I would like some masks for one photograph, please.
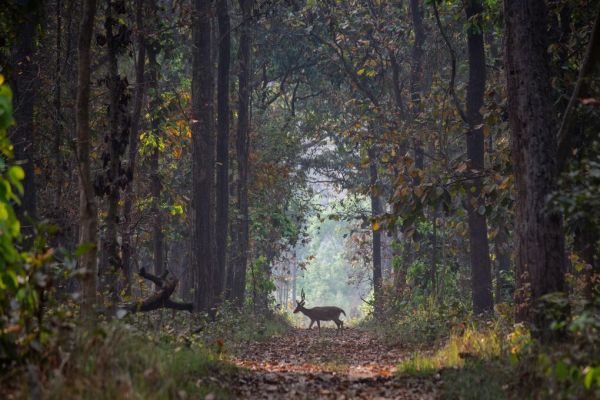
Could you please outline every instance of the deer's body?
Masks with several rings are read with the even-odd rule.
[[[346,315],[343,309],[333,306],[327,306],[308,308],[304,307],[304,294],[302,290],[302,300],[298,302],[294,313],[301,312],[305,315],[310,318],[311,321],[308,329],[310,330],[316,321],[320,333],[320,321],[334,321],[337,327],[336,336],[339,332],[343,332],[343,321],[339,319],[340,315],[342,314]]]

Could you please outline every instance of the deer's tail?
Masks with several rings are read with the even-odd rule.
[[[340,308],[341,313],[345,315],[343,316],[346,316],[346,314],[343,309]]]

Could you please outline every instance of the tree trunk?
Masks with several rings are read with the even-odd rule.
[[[228,221],[229,217],[229,120],[230,116],[229,95],[230,49],[231,45],[230,34],[230,23],[228,7],[228,0],[218,0],[217,4],[219,36],[218,93],[217,162],[217,187],[216,210],[216,256],[217,262],[214,279],[215,296],[220,300],[223,293],[227,268]]]
[[[122,235],[122,256],[123,270],[126,278],[127,286],[127,292],[129,295],[132,276],[132,268],[131,261],[133,250],[131,242],[134,226],[132,219],[132,211],[134,199],[134,184],[135,168],[138,146],[138,139],[140,128],[140,118],[145,96],[145,81],[144,77],[145,69],[145,61],[146,55],[143,6],[143,0],[136,0],[136,16],[138,51],[135,69],[136,82],[134,94],[134,100],[131,121],[131,127],[129,135],[129,147],[128,152],[130,181],[125,191],[124,213],[124,227]]]
[[[374,314],[376,318],[382,317],[382,280],[381,257],[381,230],[379,229],[372,229],[372,254],[373,270],[372,275],[373,279],[374,301]],[[372,147],[368,150],[370,165],[370,182],[371,188],[370,193],[372,218],[376,219],[380,217],[382,213],[381,200],[379,196],[378,189],[377,153]]]
[[[516,218],[515,225],[518,317],[522,320],[528,320],[534,324],[536,335],[544,339],[552,338],[549,322],[538,309],[533,307],[540,297],[548,293],[565,291],[565,250],[561,216],[548,210],[545,198],[557,188],[557,131],[552,102],[548,101],[548,94],[552,92],[548,62],[545,27],[547,23],[547,10],[544,2],[533,0],[504,0],[506,47],[506,64],[509,120],[512,138],[512,156],[516,187]]]
[[[152,221],[153,252],[154,256],[154,273],[161,276],[165,269],[164,262],[164,244],[163,223],[162,213],[160,208],[162,187],[159,170],[160,152],[158,144],[160,140],[161,135],[159,118],[154,111],[152,114],[151,128],[157,144],[153,149],[150,158],[150,174],[151,178],[150,187],[152,198],[152,205],[151,209]],[[151,110],[159,110],[161,102],[159,83],[159,65],[157,61],[158,50],[158,44],[156,43],[148,50],[149,68],[150,77],[149,88],[151,91]],[[151,14],[154,20],[153,25],[155,29],[158,29],[158,19],[156,6],[154,1],[151,1]]]
[[[412,57],[410,79],[411,105],[412,109],[411,118],[412,123],[417,118],[421,110],[422,81],[423,75],[423,47],[425,38],[425,34],[423,26],[423,9],[421,0],[410,0],[410,10],[412,19],[414,35],[414,41],[412,51]],[[424,156],[421,137],[415,136],[413,143],[415,151],[415,167],[422,170],[424,166]]]
[[[79,175],[80,215],[79,238],[79,246],[90,246],[90,250],[80,257],[79,266],[84,272],[81,277],[82,293],[81,316],[89,321],[94,321],[94,307],[96,303],[96,273],[97,267],[96,263],[97,249],[97,209],[90,171],[90,146],[91,136],[89,120],[90,78],[90,48],[96,10],[96,0],[84,0],[78,43],[78,71],[76,109],[77,153],[77,158]]]
[[[56,9],[56,22],[55,75],[54,100],[53,98],[54,112],[54,130],[55,134],[53,143],[54,161],[54,178],[55,184],[53,201],[55,210],[59,213],[62,203],[61,204],[63,181],[63,169],[61,153],[62,138],[63,134],[62,115],[62,71],[61,64],[63,60],[62,57],[62,4],[61,0],[57,0],[55,5]],[[56,222],[60,224],[63,221],[59,221],[60,216],[56,214]]]
[[[192,257],[195,274],[195,309],[199,311],[207,311],[212,305],[212,272],[214,264],[213,249],[213,198],[212,193],[214,187],[213,90],[213,81],[211,51],[211,0],[194,0],[194,6],[192,22],[192,55],[193,61],[192,94],[193,175],[192,195],[193,199],[194,216],[192,242]]]
[[[16,163],[21,163],[25,176],[22,182],[24,190],[20,205],[15,205],[16,213],[21,225],[22,232],[28,242],[32,241],[33,227],[31,219],[35,218],[36,212],[36,193],[34,167],[34,133],[33,108],[36,91],[35,90],[37,84],[36,67],[34,63],[34,38],[38,6],[34,6],[35,10],[27,15],[24,22],[19,24],[16,33],[16,43],[12,50],[11,63],[13,70],[13,78],[10,83],[13,91],[14,116],[17,125],[11,129],[11,140],[14,146],[14,159]]]
[[[482,193],[484,165],[484,146],[483,119],[480,110],[483,105],[486,76],[483,31],[482,27],[468,29],[467,39],[468,43],[469,77],[467,89],[466,110],[469,126],[469,131],[466,136],[471,184],[467,191],[468,195],[467,206],[469,230],[469,243],[471,267],[472,299],[474,313],[478,314],[492,311],[493,307],[491,267],[485,210],[485,203],[482,197]],[[480,27],[483,10],[483,6],[479,0],[469,0],[466,9],[466,14],[470,24]]]
[[[127,100],[125,84],[120,77],[118,70],[118,55],[124,43],[114,35],[113,29],[116,24],[116,16],[113,16],[113,1],[108,0],[107,4],[105,26],[108,51],[108,85],[110,101],[109,108],[108,162],[105,178],[106,186],[103,192],[107,194],[108,207],[106,221],[106,231],[102,246],[101,262],[99,274],[102,278],[103,284],[101,289],[110,294],[112,308],[118,299],[118,275],[121,268],[120,250],[117,238],[117,229],[119,222],[119,211],[120,191],[123,184],[121,158],[127,146],[128,135],[129,131],[126,125],[124,115],[127,105]]]
[[[236,302],[239,306],[243,305],[246,276],[246,270],[248,261],[249,235],[248,177],[249,173],[249,113],[250,91],[251,55],[250,51],[251,35],[250,27],[251,23],[251,12],[253,0],[239,0],[243,19],[240,33],[239,52],[239,99],[238,122],[236,144],[238,167],[238,207],[239,217],[238,240],[237,246],[238,250],[237,264],[235,274],[235,286],[234,295]]]

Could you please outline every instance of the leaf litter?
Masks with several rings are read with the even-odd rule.
[[[407,350],[397,347],[389,347],[380,342],[373,334],[357,329],[345,329],[343,335],[335,336],[335,329],[322,329],[319,337],[317,330],[294,329],[282,336],[272,338],[265,342],[251,342],[239,349],[232,361],[243,369],[234,381],[229,383],[229,388],[236,398],[246,399],[439,399],[437,384],[432,379],[400,376],[396,375],[396,364],[411,354]]]

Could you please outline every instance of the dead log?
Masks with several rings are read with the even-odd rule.
[[[156,285],[157,290],[147,298],[122,305],[118,309],[132,313],[141,312],[145,312],[163,308],[193,312],[193,304],[174,301],[170,299],[178,283],[178,279],[174,277],[168,277],[168,271],[165,271],[160,277],[147,272],[144,267],[137,273],[143,278],[152,282]]]

